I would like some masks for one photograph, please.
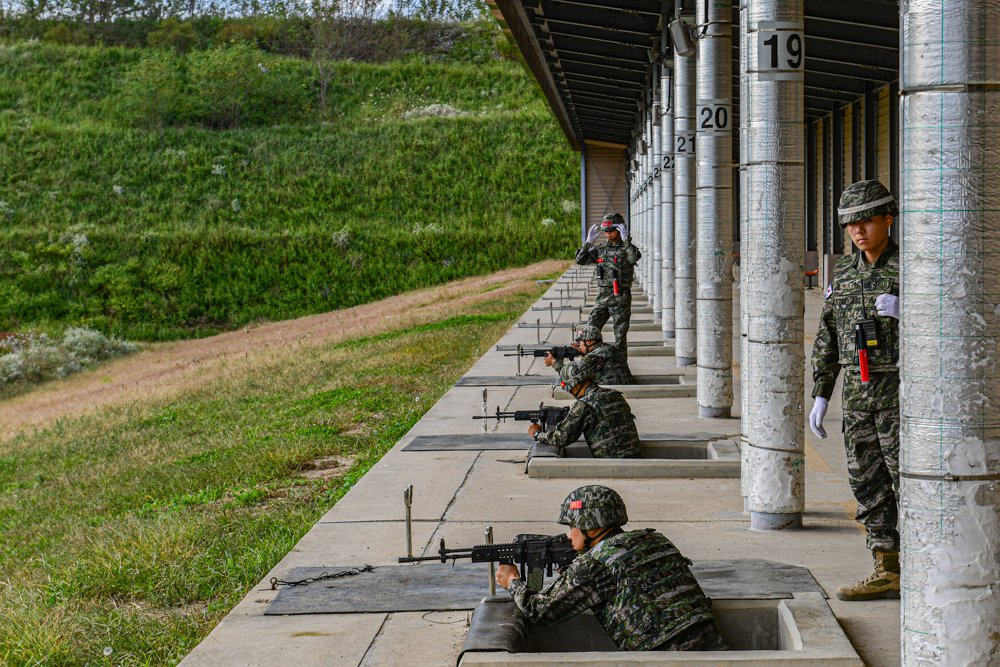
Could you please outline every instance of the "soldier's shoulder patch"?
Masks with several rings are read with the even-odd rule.
[[[827,288],[825,294],[825,300],[829,299],[833,292],[833,287],[832,282]]]

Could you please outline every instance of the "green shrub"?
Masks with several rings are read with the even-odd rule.
[[[175,17],[170,17],[161,22],[156,29],[149,33],[147,40],[150,47],[157,48],[163,48],[172,49],[181,55],[191,49],[199,41],[193,25],[189,22],[180,22]]]
[[[128,69],[121,86],[121,93],[117,104],[119,116],[135,126],[181,125],[195,123],[218,129],[234,129],[246,124],[270,124],[276,122],[294,122],[308,109],[314,96],[304,64],[278,58],[258,50],[246,43],[235,43],[179,57],[166,52],[152,52]]]
[[[8,352],[0,356],[0,390],[12,384],[37,382],[54,377],[63,377],[92,366],[101,361],[138,351],[136,344],[108,336],[87,327],[70,327],[64,333],[60,341],[53,340],[45,334],[16,336],[12,342],[9,338],[0,349]]]
[[[74,45],[81,44],[85,41],[79,32],[73,30],[64,23],[61,23],[46,31],[43,36],[43,40],[47,42],[65,46],[66,45]]]

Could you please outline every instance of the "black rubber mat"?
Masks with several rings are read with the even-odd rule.
[[[489,593],[488,564],[457,564],[423,563],[415,565],[398,565],[377,567],[372,572],[281,589],[265,611],[266,615],[337,613],[370,613],[459,610],[473,610]],[[793,593],[814,592],[825,593],[806,568],[762,559],[697,560],[691,568],[705,594],[712,599],[788,599]],[[353,566],[297,567],[287,579],[293,581],[348,569]]]
[[[476,434],[464,435],[456,434],[429,436],[418,436],[412,441],[403,447],[403,451],[472,451],[495,450],[528,450],[533,443],[532,439],[527,435],[527,425],[525,425],[523,434]]]

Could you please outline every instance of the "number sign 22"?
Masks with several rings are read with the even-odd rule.
[[[758,22],[757,27],[757,72],[758,80],[803,80],[805,64],[804,57],[804,25],[799,22]]]

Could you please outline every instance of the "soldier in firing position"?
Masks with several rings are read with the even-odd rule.
[[[560,374],[563,384],[577,400],[571,407],[568,414],[554,431],[545,432],[540,425],[534,423],[529,426],[528,433],[534,440],[563,449],[577,441],[582,434],[595,458],[641,458],[637,428],[629,406],[620,392],[595,384],[593,370],[578,362],[564,366]]]
[[[497,583],[510,592],[516,604],[530,622],[543,626],[559,624],[591,608],[609,636],[622,651],[718,651],[727,649],[715,627],[711,605],[690,570],[690,563],[667,538],[652,529],[625,531],[621,528],[628,520],[625,503],[616,491],[603,486],[591,485],[576,489],[564,501],[557,523],[570,526],[569,537],[579,555],[551,584],[539,591],[529,589],[513,565],[500,565],[496,574]]]
[[[641,257],[641,253],[625,236],[625,224],[621,214],[613,213],[603,216],[601,227],[607,238],[607,242],[593,246],[599,231],[595,225],[589,230],[585,245],[577,251],[575,260],[578,265],[596,264],[599,291],[587,323],[601,330],[610,317],[614,321],[615,343],[627,358],[626,340],[631,314],[631,287],[634,275],[634,267]]]
[[[558,374],[569,363],[581,364],[593,370],[595,377],[594,382],[599,385],[623,385],[635,383],[626,359],[618,346],[603,343],[601,329],[590,325],[585,325],[576,331],[575,336],[576,347],[584,356],[577,360],[569,362],[555,358],[550,352],[544,359],[545,365],[553,367]]]
[[[889,236],[889,228],[898,212],[894,198],[880,182],[872,180],[855,183],[843,192],[838,211],[841,226],[845,228],[861,252],[838,260],[832,284],[828,288],[812,355],[815,401],[809,423],[816,436],[826,438],[822,423],[841,367],[845,368],[842,398],[844,438],[851,486],[858,504],[856,519],[865,525],[867,545],[874,557],[874,573],[856,584],[840,587],[837,598],[850,601],[900,597],[899,568],[898,500],[900,415],[899,410],[899,259],[897,246]]]

